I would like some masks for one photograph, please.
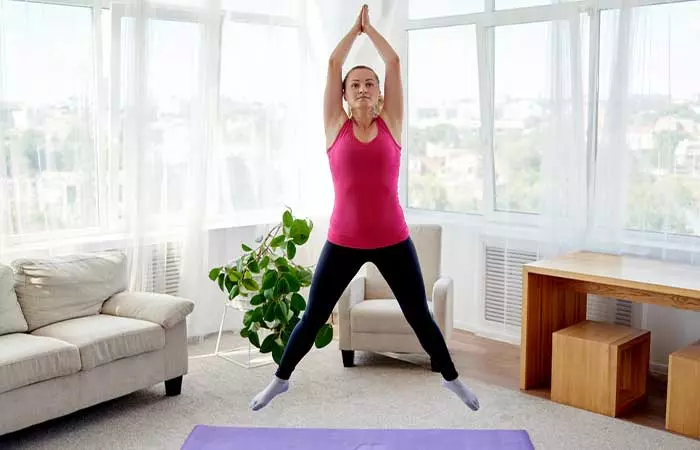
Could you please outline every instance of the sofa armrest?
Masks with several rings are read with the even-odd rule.
[[[194,310],[194,304],[191,300],[164,294],[129,291],[124,291],[110,297],[103,305],[101,313],[115,316],[133,318],[157,323],[164,328],[170,328],[184,320]]]
[[[454,285],[453,280],[449,277],[443,276],[435,282],[432,295],[434,317],[445,338],[448,339],[452,333],[453,325],[453,297]]]
[[[340,348],[344,350],[351,350],[350,338],[351,334],[350,323],[350,312],[353,307],[359,303],[365,300],[365,276],[356,276],[350,283],[341,296],[338,304],[339,334],[339,340]]]

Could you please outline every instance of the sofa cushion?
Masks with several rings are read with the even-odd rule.
[[[413,330],[408,323],[403,314],[396,299],[374,299],[372,300],[359,302],[350,310],[350,320],[352,332],[378,333],[379,334],[414,334]],[[433,311],[432,302],[427,303],[432,315]]]
[[[79,372],[81,367],[79,351],[76,346],[53,338],[18,333],[0,336],[0,394],[28,385],[58,377],[70,375]]]
[[[54,323],[69,319],[98,314],[104,301],[114,294],[127,288],[127,271],[126,256],[121,252],[109,251],[96,253],[80,254],[42,259],[19,259],[12,263],[15,273],[15,290],[30,331]]]
[[[89,370],[95,367],[109,363],[116,360],[162,349],[165,345],[165,332],[163,328],[151,322],[134,319],[100,314],[62,321],[33,331],[32,335],[51,337],[68,342],[78,347],[83,370]]]
[[[7,334],[25,332],[28,330],[28,326],[16,297],[14,285],[14,274],[12,269],[8,266],[0,265],[0,336]]]

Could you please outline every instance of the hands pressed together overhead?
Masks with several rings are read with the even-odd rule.
[[[354,28],[358,35],[367,31],[371,25],[370,25],[368,9],[368,5],[363,5],[355,23]]]

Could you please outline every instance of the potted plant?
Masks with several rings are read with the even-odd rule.
[[[300,320],[299,314],[306,308],[306,301],[301,289],[310,286],[312,277],[311,268],[296,264],[293,260],[297,253],[297,248],[307,243],[313,227],[312,221],[295,218],[290,208],[283,213],[282,221],[270,229],[267,234],[256,239],[257,246],[242,245],[243,255],[225,265],[211,269],[209,276],[227,296],[227,301],[235,301],[246,305],[242,328],[240,334],[263,353],[271,353],[274,360],[278,365],[293,329]],[[315,344],[318,349],[324,347],[332,341],[333,329],[331,324],[325,324],[317,334]],[[267,334],[261,342],[260,333]]]

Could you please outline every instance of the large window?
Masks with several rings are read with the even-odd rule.
[[[73,2],[76,6],[19,0],[6,0],[1,4],[0,129],[0,186],[3,197],[2,212],[10,218],[1,231],[19,242],[85,234],[85,229],[99,233],[125,230],[128,214],[170,226],[184,223],[192,175],[200,168],[197,153],[211,152],[210,207],[211,220],[227,220],[227,216],[279,207],[283,201],[297,199],[299,159],[293,150],[299,143],[297,123],[301,92],[301,58],[298,17],[301,2],[281,0],[261,2],[222,0],[220,11],[194,10],[186,0],[165,0],[139,10],[137,1],[99,10],[92,1]]]
[[[98,224],[97,171],[97,146],[94,132],[96,100],[93,67],[92,13],[90,8],[61,6],[10,0],[4,4],[5,23],[3,49],[7,66],[3,67],[5,99],[0,106],[0,134],[4,151],[0,178],[5,184],[4,188],[10,219],[9,228],[12,234],[21,234],[92,227]]]
[[[408,205],[415,208],[460,212],[479,212],[482,208],[484,163],[482,146],[480,140],[481,126],[475,26],[454,27],[414,31],[409,32],[408,119],[408,178],[409,182]]]
[[[511,223],[531,223],[544,213],[572,216],[571,211],[607,208],[611,212],[600,211],[605,226],[635,231],[700,236],[700,63],[695,55],[700,47],[700,1],[631,2],[596,4],[587,1],[497,0],[486,3],[486,10],[470,11],[450,1],[409,11],[408,48],[408,123],[407,194],[409,208],[475,213]],[[600,202],[587,205],[586,196]],[[435,16],[454,15],[448,20]],[[562,3],[579,3],[578,8]]]

